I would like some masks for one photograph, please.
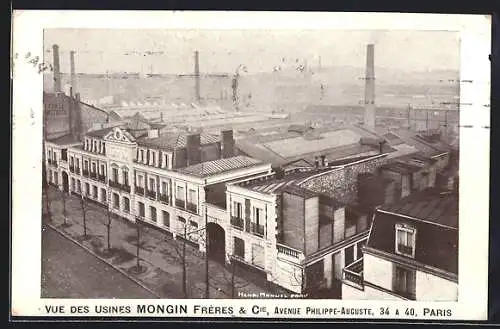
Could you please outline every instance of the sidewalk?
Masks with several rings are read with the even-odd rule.
[[[68,225],[64,225],[63,208],[61,192],[51,186],[50,193],[52,221],[44,219],[45,223],[49,225],[84,247],[92,251],[112,266],[126,273],[132,278],[142,284],[161,298],[184,298],[182,287],[182,270],[181,261],[182,243],[153,228],[141,226],[140,237],[141,246],[139,254],[140,265],[145,267],[145,272],[137,274],[134,270],[137,263],[137,233],[135,224],[121,218],[113,217],[110,232],[110,239],[112,250],[112,254],[107,254],[107,214],[106,209],[99,205],[87,201],[86,223],[87,229],[87,240],[83,236],[83,216],[78,195],[67,196],[66,200],[67,220]],[[188,298],[205,298],[205,263],[204,254],[186,243],[187,275],[187,282]],[[209,266],[210,298],[231,298],[231,273],[222,265],[210,259]],[[251,293],[265,292],[266,289],[235,275],[236,299],[238,292]],[[45,209],[45,201],[42,208]]]

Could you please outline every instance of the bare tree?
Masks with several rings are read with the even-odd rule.
[[[85,193],[82,191],[80,203],[82,212],[83,222],[84,237],[87,238],[87,232],[86,219],[86,215],[88,206],[86,201],[85,198]]]
[[[46,215],[48,219],[51,223],[52,220],[51,207],[51,201],[52,203],[50,196],[49,186],[48,182],[45,182],[44,187],[45,201]]]
[[[106,223],[107,235],[107,249],[109,253],[111,252],[111,248],[110,235],[112,220],[112,214],[108,206],[107,209],[107,219]]]
[[[66,199],[66,192],[64,191],[62,191],[62,199],[63,212],[64,226],[69,226],[68,223],[67,218],[67,214]]]

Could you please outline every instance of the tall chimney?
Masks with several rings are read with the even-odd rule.
[[[73,93],[73,94],[77,92],[76,82],[75,63],[74,54],[75,56],[75,51],[70,51],[70,83]]]
[[[194,68],[195,82],[195,93],[196,101],[199,102],[200,102],[201,97],[200,92],[200,80],[199,61],[199,52],[197,51],[195,51],[194,56],[195,64]]]
[[[55,44],[53,46],[53,67],[54,93],[61,92],[61,79],[60,71],[59,50],[59,46]]]
[[[221,158],[229,158],[234,156],[235,154],[235,143],[234,139],[233,130],[222,130],[220,139],[221,145]]]
[[[365,88],[365,95],[364,104],[365,108],[364,123],[365,126],[370,129],[375,129],[375,114],[376,110],[375,105],[375,83],[374,60],[374,44],[367,44],[367,60],[366,65]]]
[[[197,164],[201,162],[201,137],[199,133],[194,133],[196,134],[191,134],[187,136],[186,146],[187,156],[187,166]]]

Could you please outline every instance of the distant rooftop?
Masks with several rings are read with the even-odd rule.
[[[140,145],[168,150],[172,150],[176,148],[183,148],[187,146],[187,139],[188,133],[167,133],[155,138],[142,137],[137,139],[138,146]],[[211,144],[219,142],[219,136],[215,135],[205,134],[200,134],[201,145]]]
[[[235,157],[214,160],[193,165],[183,168],[178,169],[178,173],[179,172],[192,175],[199,177],[205,177],[219,174],[225,172],[246,168],[258,165],[263,164],[261,161],[245,156],[237,156]]]
[[[381,210],[410,217],[421,220],[453,228],[458,229],[458,194],[438,189],[428,189],[421,192],[413,194],[401,200],[397,203],[393,205],[382,207]]]
[[[67,134],[53,139],[48,140],[48,142],[58,145],[62,146],[66,145],[79,144],[80,142],[76,137],[71,134]]]

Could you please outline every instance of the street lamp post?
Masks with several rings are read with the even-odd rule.
[[[86,218],[86,207],[84,198],[84,192],[82,192],[81,197],[81,203],[83,219],[84,236],[86,239],[87,235]]]

